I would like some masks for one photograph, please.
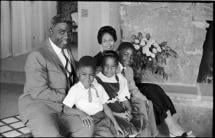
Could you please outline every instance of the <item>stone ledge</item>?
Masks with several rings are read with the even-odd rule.
[[[202,137],[210,137],[212,136],[213,116],[213,97],[209,96],[202,96],[200,99],[198,96],[194,95],[179,94],[175,94],[167,93],[167,95],[169,95],[173,102],[173,103],[175,106],[177,112],[178,113],[173,116],[182,127],[186,129],[184,130],[192,130],[195,136]]]

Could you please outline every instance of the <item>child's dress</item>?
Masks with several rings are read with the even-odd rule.
[[[119,93],[120,89],[119,76],[117,75],[116,74],[115,79],[118,81],[116,82],[106,82],[101,79],[101,77],[106,77],[101,73],[99,73],[96,77],[96,79],[103,87],[107,93],[109,97],[108,104],[112,111],[118,113],[122,113],[126,111],[120,99],[123,99],[123,96],[125,101],[127,96],[128,100],[130,97],[129,91],[126,95],[126,93]],[[131,122],[136,119],[134,117],[130,122],[121,117],[115,116],[115,117],[121,128],[127,136],[129,135],[136,134],[137,132],[140,128],[137,127],[137,128],[134,126],[138,126],[132,123]],[[139,120],[138,118],[137,120]],[[128,92],[128,89],[127,90]]]

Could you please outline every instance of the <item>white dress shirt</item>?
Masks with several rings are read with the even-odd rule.
[[[128,87],[128,83],[126,79],[121,73],[117,73],[118,79],[119,77],[119,81],[120,89],[119,87],[118,97],[119,101],[123,101],[127,100],[126,98],[127,96],[130,100],[130,95]],[[105,74],[104,76],[102,72],[100,72],[96,75],[104,82],[111,83],[117,83],[116,77],[115,75],[109,78],[110,77],[106,77]]]
[[[89,87],[88,89],[84,88],[83,84],[80,81],[70,88],[70,89],[67,96],[65,98],[63,102],[65,105],[71,108],[72,108],[75,104],[77,108],[83,111],[89,115],[93,115],[101,111],[103,111],[103,104],[106,103],[109,98],[109,97],[103,87],[102,87],[95,79],[93,83],[92,83],[96,89],[91,89],[92,98],[92,102],[89,102],[88,96]],[[97,89],[98,95],[100,97],[97,97],[96,91]]]
[[[66,64],[66,59],[63,54],[62,51],[63,49],[58,47],[58,46],[54,44],[50,38],[49,39],[49,40],[51,44],[51,45],[58,57],[62,63],[65,68]],[[69,64],[68,62],[69,65],[67,67],[68,71],[71,72],[71,68],[70,57],[67,50],[65,48],[64,50],[65,54],[69,60]],[[68,72],[67,75],[68,76],[69,76]]]

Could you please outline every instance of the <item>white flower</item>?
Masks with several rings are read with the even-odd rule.
[[[153,58],[155,58],[155,54],[152,53],[151,56]]]
[[[149,61],[153,60],[151,59],[153,58],[149,58]]]
[[[140,43],[141,46],[145,46],[146,44],[146,42],[142,39]]]
[[[153,48],[152,51],[155,55],[157,53],[157,49],[155,48]]]
[[[159,43],[154,42],[156,43],[153,43],[153,44],[156,48],[158,52],[161,52],[161,47],[157,44]]]
[[[160,45],[157,49],[158,52],[162,52],[161,51]]]
[[[134,42],[135,44],[139,44],[140,43],[139,39],[135,39]]]
[[[138,50],[140,49],[140,46],[136,44],[133,44],[135,49]]]
[[[149,54],[151,53],[147,52],[145,53],[147,57],[151,55]]]

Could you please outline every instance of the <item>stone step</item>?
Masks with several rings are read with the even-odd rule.
[[[23,85],[11,83],[10,84],[6,83],[0,83],[0,118],[3,118],[15,115],[19,114],[18,113],[18,98],[23,92]]]
[[[175,106],[177,113],[177,114],[173,116],[176,121],[186,130],[192,130],[194,135],[200,137],[211,137],[213,132],[212,130],[213,126],[213,98],[212,98],[208,96],[203,96],[201,99],[197,98],[193,98],[194,96],[192,98],[189,96],[185,97],[185,94],[184,94],[180,96],[180,94],[176,95],[174,95],[168,94],[173,102],[173,103]]]

